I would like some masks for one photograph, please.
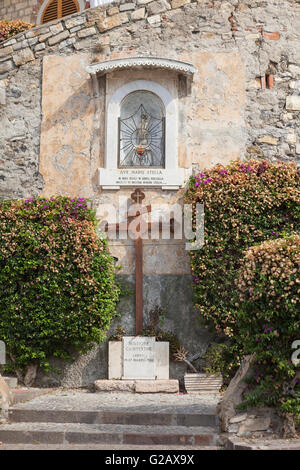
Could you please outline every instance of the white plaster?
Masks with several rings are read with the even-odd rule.
[[[96,74],[103,75],[110,72],[119,70],[130,69],[138,69],[143,68],[172,70],[180,73],[184,75],[192,75],[197,72],[197,69],[191,64],[176,60],[171,59],[167,59],[156,57],[130,57],[128,58],[120,59],[116,59],[108,61],[96,63],[91,65],[86,68],[86,71],[90,74]]]
[[[146,80],[135,80],[121,86],[111,97],[107,99],[106,108],[106,144],[105,169],[99,169],[99,181],[102,186],[111,189],[118,189],[121,185],[116,179],[118,174],[121,170],[118,169],[118,119],[120,115],[120,107],[123,99],[130,93],[140,90],[150,91],[158,96],[161,100],[165,109],[165,169],[163,169],[164,174],[170,176],[160,184],[153,184],[149,183],[150,186],[158,186],[162,187],[166,186],[171,190],[173,185],[175,190],[184,183],[183,172],[178,169],[178,160],[177,156],[178,142],[178,120],[177,101],[166,88],[154,81]],[[133,169],[128,171],[134,174],[138,169]],[[122,185],[129,186],[128,181]],[[136,181],[133,185],[139,185]],[[142,187],[147,185],[140,184]],[[171,178],[175,175],[174,179]]]

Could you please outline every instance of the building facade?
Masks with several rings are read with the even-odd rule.
[[[123,0],[100,7],[90,8],[34,28],[0,44],[0,198],[26,198],[40,195],[48,197],[58,194],[90,198],[99,217],[108,220],[110,207],[125,207],[134,189],[141,188],[145,195],[144,204],[150,204],[154,208],[182,207],[186,182],[193,172],[238,158],[262,156],[271,160],[300,160],[300,3],[293,0],[234,0],[222,1],[200,0],[134,0],[129,3]],[[189,260],[184,239],[166,239],[144,240],[144,318],[157,303],[167,310],[165,327],[178,335],[186,349],[193,353],[206,346],[210,336],[200,325],[193,308]],[[40,377],[40,383],[80,386],[107,376],[106,347],[99,347],[65,367],[60,377]],[[127,286],[134,289],[135,256],[133,240],[110,240],[111,251],[122,266],[120,277]],[[122,324],[128,333],[134,333],[134,297],[123,300],[120,306]],[[25,0],[18,5],[29,3],[37,16],[43,2]],[[182,375],[181,365],[173,363],[171,370],[173,378]],[[0,5],[7,8],[5,0]]]
[[[85,0],[0,0],[0,18],[10,20],[18,20],[18,19],[35,24],[41,24],[70,15],[71,14],[82,11],[90,6],[90,3]]]

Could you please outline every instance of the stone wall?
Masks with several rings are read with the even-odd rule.
[[[1,194],[5,197],[25,197],[40,192],[42,183],[39,171],[39,128],[41,121],[41,100],[42,62],[48,56],[54,54],[63,57],[81,54],[88,54],[90,61],[106,60],[117,55],[148,55],[150,42],[152,55],[167,54],[171,57],[187,57],[194,52],[227,53],[238,53],[245,67],[245,80],[241,77],[243,87],[246,91],[246,105],[239,103],[240,96],[233,97],[231,105],[240,106],[246,122],[245,129],[245,152],[254,155],[264,154],[266,158],[299,160],[300,150],[299,120],[300,106],[300,52],[299,41],[300,7],[299,2],[289,0],[210,2],[206,1],[174,0],[170,3],[165,0],[151,1],[137,0],[137,3],[115,3],[106,8],[96,8],[33,29],[1,43],[0,50],[0,98],[7,106],[1,106]],[[212,116],[218,114],[218,106],[222,107],[223,89],[228,79],[221,70],[213,87],[214,99],[208,103]],[[214,147],[215,162],[222,156],[222,135],[212,131],[211,138],[220,140]],[[215,64],[209,79],[203,85],[203,94],[213,75],[217,76],[219,65]],[[202,123],[194,126],[193,134],[198,133]],[[203,122],[210,118],[205,115]]]
[[[27,22],[36,23],[37,14],[44,0],[0,0],[0,15],[1,19],[16,20],[20,19]]]
[[[130,3],[122,0],[106,6],[92,9],[40,26],[11,38],[0,45],[0,198],[14,198],[58,194],[91,198],[96,206],[115,201],[117,196],[113,191],[101,191],[97,183],[97,168],[104,165],[105,82],[101,82],[96,93],[86,69],[86,65],[111,59],[149,55],[189,62],[198,67],[190,91],[178,98],[179,126],[178,165],[188,170],[195,166],[200,169],[238,157],[263,155],[267,158],[299,161],[300,151],[300,3],[292,0],[231,0],[227,1],[189,0],[134,0]],[[144,306],[145,317],[156,302],[167,308],[166,327],[177,332],[185,347],[193,354],[209,341],[209,336],[198,324],[198,319],[193,311],[188,258],[183,243],[150,242],[145,247]],[[66,385],[85,385],[107,374],[106,347],[99,347],[80,359],[62,375],[51,379],[39,376],[40,383],[62,383]],[[123,266],[120,277],[134,287],[134,263],[132,243],[111,243],[111,250]],[[145,203],[182,203],[184,191],[148,190]],[[122,323],[131,334],[134,327],[134,297],[130,297],[121,302]],[[122,72],[112,72],[107,93],[114,93],[114,82],[124,83],[131,78]],[[151,76],[163,85],[167,79],[179,86],[171,72],[167,78],[157,71]],[[181,376],[184,370],[174,363],[171,376]],[[144,79],[148,72],[136,70],[134,79]],[[118,194],[129,197],[131,190],[121,189]]]

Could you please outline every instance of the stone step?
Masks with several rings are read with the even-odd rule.
[[[1,444],[0,450],[72,450],[115,450],[122,451],[120,450],[133,451],[133,450],[140,451],[145,451],[149,450],[154,451],[165,450],[172,451],[178,451],[178,446],[168,445],[145,445],[119,444],[115,445],[111,444],[89,444],[91,443],[83,444],[42,444],[38,442],[34,444]],[[180,451],[193,450],[208,450],[206,451],[224,450],[224,446],[191,446],[187,445],[185,446],[180,446]]]
[[[9,421],[12,423],[31,422],[56,423],[75,423],[98,424],[145,425],[194,426],[217,427],[218,421],[216,414],[192,414],[176,412],[162,412],[158,413],[148,412],[135,412],[133,411],[127,412],[121,409],[94,411],[74,410],[53,410],[27,409],[11,409],[9,412]]]
[[[13,389],[16,387],[17,387],[18,381],[19,380],[15,377],[3,376],[2,377],[10,388]]]
[[[218,434],[213,431],[211,427],[199,427],[195,426],[188,428],[184,426],[164,426],[126,425],[104,424],[52,423],[38,423],[34,422],[26,423],[20,423],[4,424],[0,426],[0,440],[5,444],[34,444],[38,443],[51,444],[78,444],[143,445],[210,446],[214,446],[218,445]]]

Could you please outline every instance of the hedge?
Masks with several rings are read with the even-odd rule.
[[[256,344],[246,345],[244,339],[251,331],[252,312],[242,306],[238,281],[243,274],[245,252],[255,246],[265,242],[270,242],[273,248],[277,246],[276,242],[281,238],[286,239],[299,230],[300,203],[299,178],[299,171],[294,163],[276,162],[272,163],[264,160],[250,160],[246,161],[235,161],[226,166],[219,165],[190,178],[189,185],[185,199],[186,203],[203,203],[205,212],[204,245],[201,250],[190,252],[190,256],[195,304],[201,322],[213,329],[228,347],[224,351],[227,366],[223,368],[224,379],[229,380],[246,352],[250,352]],[[277,303],[269,307],[272,313],[276,317]],[[261,289],[262,284],[254,284],[250,289]],[[256,298],[252,306],[258,308],[260,300]],[[284,339],[290,343],[294,335],[289,335]],[[295,313],[296,306],[292,302],[291,309]],[[243,327],[241,327],[241,312],[243,312]],[[296,326],[291,319],[291,329]],[[268,324],[266,317],[262,324]],[[277,298],[278,306],[282,302]],[[268,290],[267,283],[263,288]],[[265,296],[265,291],[260,295]]]
[[[21,370],[33,364],[41,366],[46,370],[50,370],[49,360],[51,356],[70,358],[70,350],[86,351],[91,343],[103,340],[115,311],[119,290],[114,278],[114,262],[108,251],[106,241],[98,239],[95,230],[96,220],[93,211],[88,208],[87,201],[83,198],[54,197],[49,199],[41,198],[18,201],[0,201],[0,338],[5,341],[9,357],[9,368],[16,370]]]

